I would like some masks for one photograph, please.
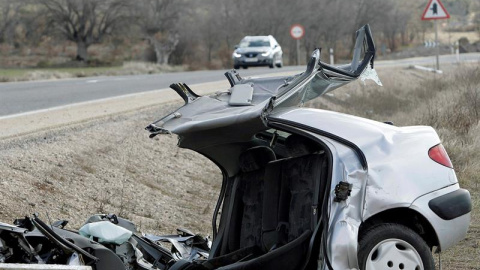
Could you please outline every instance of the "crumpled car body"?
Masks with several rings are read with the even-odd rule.
[[[98,214],[90,217],[78,231],[66,229],[68,221],[60,220],[48,225],[43,222],[37,215],[30,216],[15,220],[14,225],[0,223],[0,264],[6,263],[35,264],[85,265],[91,266],[95,269],[115,270],[122,269],[168,269],[177,261],[182,259],[191,261],[204,259],[208,258],[211,243],[209,240],[184,229],[177,229],[177,234],[160,236],[139,234],[135,225],[130,221],[112,214]],[[30,269],[43,269],[39,267]]]
[[[348,65],[333,67],[320,61],[320,50],[314,50],[305,72],[292,77],[244,79],[234,70],[225,74],[231,85],[228,91],[208,96],[197,96],[187,85],[180,83],[170,85],[185,101],[185,106],[146,127],[152,136],[172,133],[178,135],[178,146],[196,151],[213,161],[224,173],[223,184],[212,223],[214,239],[209,259],[205,262],[179,264],[173,269],[199,269],[203,266],[222,269],[254,269],[260,265],[265,269],[383,269],[394,266],[400,269],[434,269],[433,251],[440,252],[452,246],[465,237],[470,220],[471,202],[469,192],[460,188],[454,171],[447,154],[433,128],[425,126],[401,127],[325,110],[302,108],[304,103],[357,79],[372,79],[380,83],[373,68],[375,49],[370,29],[367,25],[358,30],[352,62]],[[217,227],[217,217],[221,211],[220,219]]]

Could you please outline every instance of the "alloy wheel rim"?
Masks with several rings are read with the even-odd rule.
[[[377,244],[370,252],[367,258],[365,266],[366,270],[394,269],[407,270],[424,270],[422,259],[416,249],[412,245],[405,241],[398,239],[387,239]]]

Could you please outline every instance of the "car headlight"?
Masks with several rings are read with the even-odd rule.
[[[241,57],[241,54],[237,53],[238,52],[233,52],[233,57],[237,58]]]
[[[262,56],[266,57],[269,56],[270,56],[271,52],[272,51],[267,51],[263,53],[262,52]]]

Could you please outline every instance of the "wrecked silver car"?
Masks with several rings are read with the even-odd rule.
[[[212,221],[213,242],[184,230],[173,236],[138,235],[128,221],[110,215],[98,215],[90,218],[78,232],[63,229],[63,221],[48,226],[35,216],[16,221],[15,226],[0,224],[0,259],[5,262],[50,263],[91,265],[96,269],[166,269],[170,270],[195,269],[363,269],[434,269],[433,252],[443,252],[465,237],[470,220],[471,203],[469,191],[460,188],[451,162],[434,129],[425,126],[401,127],[325,110],[302,108],[304,103],[360,78],[380,82],[374,70],[375,48],[369,26],[358,29],[352,63],[333,67],[321,61],[319,48],[313,52],[305,72],[291,77],[263,78],[243,78],[234,70],[225,74],[232,87],[227,91],[200,97],[184,83],[170,85],[183,98],[185,105],[146,127],[152,137],[163,134],[178,134],[178,146],[198,152],[216,164],[223,172],[223,182]],[[171,244],[171,249],[162,246],[162,242]],[[104,235],[103,227],[113,234]]]
[[[212,223],[214,235],[213,244],[207,261],[179,261],[170,269],[390,269],[435,269],[432,251],[440,252],[449,248],[465,237],[470,219],[471,203],[469,191],[460,188],[449,158],[433,128],[425,126],[401,127],[325,110],[302,108],[304,103],[357,79],[372,79],[380,83],[374,69],[375,46],[367,24],[358,30],[352,62],[342,66],[331,66],[320,61],[320,50],[314,50],[305,72],[292,77],[244,79],[234,71],[225,73],[232,87],[228,91],[209,96],[198,96],[185,84],[174,84],[170,86],[186,101],[184,106],[147,127],[153,137],[159,134],[177,134],[179,147],[188,148],[205,156],[219,166],[224,176],[222,188]],[[217,227],[217,216],[221,212],[220,218]]]

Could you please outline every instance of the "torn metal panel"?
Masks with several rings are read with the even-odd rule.
[[[328,252],[333,269],[358,269],[357,256],[358,234],[360,225],[362,222],[362,214],[363,210],[361,206],[365,198],[365,189],[368,177],[367,171],[363,167],[354,151],[346,146],[329,138],[322,137],[322,140],[328,142],[328,146],[332,149],[333,160],[332,183],[332,188],[329,201],[330,205],[330,214],[328,248]],[[334,187],[342,181],[351,185],[351,190],[350,194],[346,199],[339,202],[335,202],[335,194]],[[328,269],[325,264],[323,269]]]
[[[219,164],[232,177],[238,170],[237,164],[228,160],[225,155],[225,149],[221,149],[221,145],[236,143],[248,142],[253,134],[267,129],[266,119],[269,115],[300,106],[306,102],[357,79],[364,71],[368,65],[373,66],[375,49],[369,27],[367,25],[358,30],[357,35],[361,46],[355,49],[356,61],[352,64],[336,67],[321,62],[319,48],[313,52],[305,72],[292,77],[284,77],[261,79],[243,79],[236,73],[227,72],[226,75],[232,86],[238,88],[243,84],[249,86],[248,91],[252,90],[251,99],[231,103],[231,90],[208,96],[198,96],[184,84],[175,84],[171,86],[184,100],[186,104],[174,112],[149,125],[146,129],[151,132],[151,136],[173,133],[179,135],[179,146],[202,153]],[[363,56],[362,60],[358,56]],[[246,106],[237,106],[241,104]]]

